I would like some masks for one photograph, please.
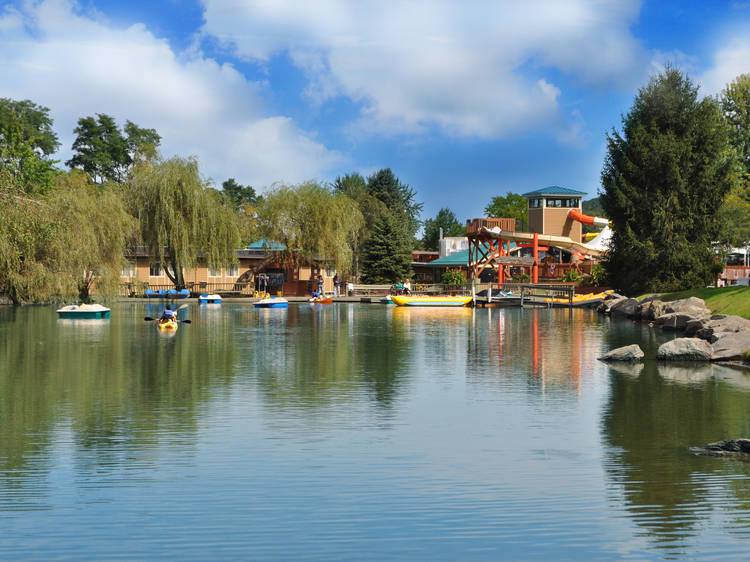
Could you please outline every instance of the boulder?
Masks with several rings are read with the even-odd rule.
[[[641,304],[640,309],[640,318],[647,321],[652,321],[665,313],[667,305],[660,300],[656,299]]]
[[[627,300],[626,297],[622,297],[615,299],[609,299],[605,298],[605,300],[600,303],[597,308],[597,311],[604,314],[609,314],[613,305],[617,303],[622,301]]]
[[[731,439],[708,444],[701,447],[692,447],[691,449],[695,454],[703,456],[731,457],[747,457],[750,453],[750,439],[743,438],[739,439]]]
[[[680,331],[684,331],[688,323],[696,319],[692,316],[680,313],[668,313],[658,317],[654,320],[654,324],[661,326],[663,330]]]
[[[622,298],[614,302],[609,309],[609,313],[614,316],[624,316],[631,318],[638,316],[639,304],[636,299],[628,298]]]
[[[695,319],[693,318],[686,323],[684,330],[684,335],[687,337],[699,337],[695,335],[705,327],[705,319]],[[706,339],[705,337],[700,339]]]
[[[625,298],[624,296],[614,292],[605,296],[604,300],[606,301],[609,300],[613,300]]]
[[[712,358],[713,352],[712,346],[704,340],[696,338],[677,338],[661,345],[657,351],[657,359],[662,360],[708,361]]]
[[[666,303],[666,308],[665,312],[669,313],[674,312],[689,315],[698,318],[709,317],[711,314],[710,310],[706,307],[705,303],[702,299],[695,297],[689,297],[687,298]]]
[[[610,351],[597,359],[607,362],[612,361],[628,361],[632,362],[637,361],[642,361],[644,357],[644,353],[637,344],[627,345]]]
[[[713,349],[712,360],[740,360],[744,351],[750,350],[750,330],[744,330],[746,331],[721,333],[712,346]]]
[[[746,331],[750,331],[750,320],[738,316],[728,315],[714,315],[703,322],[703,326],[694,335],[712,343],[721,337],[721,334],[732,333],[736,333]]]
[[[655,300],[660,300],[660,296],[657,294],[653,294],[643,298],[638,302],[642,305],[649,303]]]

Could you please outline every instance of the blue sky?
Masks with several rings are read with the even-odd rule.
[[[668,61],[687,72],[706,95],[715,95],[737,75],[750,71],[750,2],[638,2],[625,0],[493,1],[315,1],[213,0],[169,1],[30,0],[0,3],[0,97],[32,100],[49,108],[62,144],[58,159],[68,160],[77,118],[101,112],[160,131],[163,155],[197,155],[204,175],[219,184],[230,176],[262,192],[277,182],[293,184],[309,179],[328,182],[349,171],[366,175],[386,166],[415,190],[426,220],[447,206],[462,220],[480,216],[491,197],[556,184],[596,194],[605,151],[605,132],[619,125],[639,88]]]

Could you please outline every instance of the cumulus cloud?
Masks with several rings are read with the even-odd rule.
[[[127,118],[141,126],[155,128],[162,136],[162,152],[166,155],[197,155],[204,173],[220,182],[229,177],[260,187],[279,181],[297,182],[319,176],[340,162],[341,157],[315,140],[314,136],[298,129],[287,117],[266,115],[262,101],[263,86],[249,81],[231,65],[219,63],[196,52],[176,54],[167,42],[156,37],[142,24],[118,29],[97,17],[80,13],[73,2],[66,0],[47,0],[25,3],[21,9],[6,8],[0,15],[0,97],[31,100],[50,108],[62,145],[59,157],[63,160],[69,159],[75,123],[82,116],[103,113],[112,114],[122,125]]]
[[[750,37],[736,37],[729,40],[728,43],[718,49],[715,54],[713,64],[699,79],[701,86],[702,93],[708,95],[715,95],[719,93],[740,74],[750,73]]]
[[[318,0],[314,2],[287,0],[204,0],[204,33],[221,41],[239,57],[263,63],[284,52],[309,76],[308,95],[318,103],[342,95],[361,104],[360,128],[380,132],[414,133],[435,127],[446,133],[484,138],[499,138],[560,122],[558,98],[561,89],[550,76],[561,73],[583,83],[607,87],[641,80],[648,55],[628,29],[639,13],[640,3],[633,0],[541,0],[529,2],[489,0],[485,1],[417,0],[409,2],[376,0]]]

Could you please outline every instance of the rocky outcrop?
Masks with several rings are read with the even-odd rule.
[[[674,331],[684,331],[689,322],[696,320],[694,317],[686,314],[675,312],[674,312],[661,315],[654,320],[654,325],[660,325],[663,330]]]
[[[622,347],[612,350],[599,358],[599,360],[607,362],[614,361],[618,361],[633,362],[642,361],[644,357],[644,353],[636,343],[631,345]]]
[[[597,311],[604,314],[610,314],[611,308],[616,304],[627,299],[626,297],[610,298],[613,295],[608,295],[605,300],[601,302],[597,308]]]
[[[640,302],[639,313],[640,318],[646,321],[652,321],[666,312],[666,304],[660,300],[651,297],[647,297],[648,300],[645,299]]]
[[[624,298],[614,301],[608,312],[613,316],[624,316],[630,318],[634,318],[639,316],[639,308],[640,304],[636,299],[628,298]]]
[[[696,338],[677,338],[661,345],[657,351],[657,359],[662,360],[697,361],[707,361],[711,360],[713,353],[712,345],[704,340]]]
[[[709,317],[711,315],[711,311],[706,307],[705,303],[702,299],[695,297],[689,297],[687,298],[669,302],[666,303],[666,313],[679,313],[691,316],[697,318]]]
[[[733,333],[737,333],[745,331],[750,331],[750,321],[739,316],[727,315],[715,315],[701,322],[701,328],[695,332],[695,336],[706,340],[713,343],[719,339],[724,334]]]
[[[750,460],[750,439],[741,438],[739,439],[731,439],[708,444],[701,447],[692,447],[691,449],[695,454],[703,456],[710,456],[736,458],[745,458]]]
[[[739,360],[743,358],[743,352],[750,349],[750,330],[744,330],[744,331],[728,333],[720,333],[718,338],[712,345],[713,351],[712,360]]]

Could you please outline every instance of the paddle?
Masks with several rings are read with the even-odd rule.
[[[192,323],[192,321],[188,319],[180,320],[176,318],[175,319],[176,321],[180,323],[184,323],[188,324]],[[185,308],[189,305],[186,303],[177,308],[174,312],[176,313]],[[144,317],[144,321],[153,321],[158,319],[150,317],[146,316],[148,317]]]

